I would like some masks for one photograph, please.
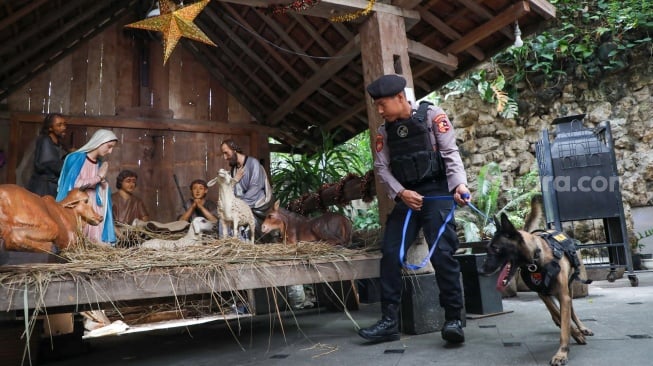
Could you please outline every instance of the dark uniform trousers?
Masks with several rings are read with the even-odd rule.
[[[458,262],[453,256],[459,245],[453,218],[447,225],[442,235],[435,251],[430,260],[435,270],[436,281],[440,291],[439,300],[440,306],[445,309],[445,316],[447,320],[460,319],[460,313],[463,306],[462,291],[460,281],[460,267]],[[383,242],[380,275],[382,290],[381,299],[383,304],[399,304],[401,300],[401,293],[403,284],[399,252],[401,247],[403,228],[408,208],[402,201],[395,205],[387,220]],[[421,227],[430,250],[440,229],[451,209],[453,204],[453,200],[436,200],[426,198],[433,196],[452,195],[448,192],[446,178],[441,180],[422,183],[408,189],[416,191],[425,197],[421,210],[412,212],[410,221],[406,229],[404,248],[405,252],[415,240]],[[424,259],[420,258],[419,263]]]

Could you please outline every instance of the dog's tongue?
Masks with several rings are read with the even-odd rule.
[[[503,267],[498,277],[496,284],[496,289],[501,292],[505,289],[508,283],[507,278],[508,275],[511,267],[510,262],[507,262]]]

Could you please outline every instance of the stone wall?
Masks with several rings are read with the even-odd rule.
[[[472,187],[479,170],[486,163],[494,161],[499,163],[505,176],[504,185],[510,186],[515,178],[537,168],[535,156],[535,146],[544,128],[553,131],[551,123],[555,118],[585,113],[584,126],[590,129],[603,121],[610,121],[615,147],[615,152],[628,227],[632,228],[630,207],[653,205],[653,122],[653,58],[649,55],[641,54],[631,59],[627,68],[619,72],[589,81],[578,81],[571,78],[554,86],[537,90],[524,87],[520,94],[520,113],[518,119],[503,119],[497,115],[494,105],[481,101],[478,94],[470,92],[446,100],[440,104],[452,119],[457,131],[460,148]]]

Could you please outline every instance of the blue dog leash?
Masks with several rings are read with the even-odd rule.
[[[456,202],[453,200],[453,196],[428,196],[423,198],[425,200],[450,200],[454,201],[450,211],[441,227],[439,228],[437,237],[431,247],[428,254],[419,265],[408,263],[405,262],[405,238],[408,224],[412,215],[412,209],[408,207],[408,209],[404,223],[402,234],[402,240],[399,253],[400,262],[404,268],[412,270],[417,270],[425,267],[432,256],[443,233],[444,233],[446,226],[453,218],[456,206]],[[470,202],[468,202],[467,205],[482,216],[488,218],[486,215]],[[469,197],[468,193],[461,196],[464,200]]]

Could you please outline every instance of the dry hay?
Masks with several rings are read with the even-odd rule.
[[[97,244],[86,240],[81,240],[79,245],[73,246],[59,254],[65,263],[40,263],[0,266],[0,288],[5,289],[9,298],[14,298],[15,291],[24,291],[24,302],[29,294],[35,293],[36,303],[30,313],[24,308],[26,336],[31,337],[39,315],[48,313],[43,298],[51,282],[59,279],[72,280],[95,293],[96,298],[105,298],[105,290],[97,287],[93,280],[116,274],[135,278],[155,271],[169,274],[170,284],[175,292],[173,278],[177,270],[193,274],[193,279],[200,283],[225,280],[230,283],[228,278],[222,278],[225,267],[236,265],[240,268],[247,268],[258,272],[260,277],[266,278],[265,265],[277,262],[290,262],[319,271],[318,266],[311,266],[313,262],[347,261],[348,257],[379,251],[379,231],[355,232],[355,249],[348,249],[323,243],[300,242],[296,245],[272,244],[255,245],[235,239],[220,239],[209,238],[200,245],[190,246],[180,250],[158,250],[129,245],[118,247]],[[96,304],[85,304],[92,307],[103,308],[111,321],[121,319],[130,325],[162,319],[200,317],[204,315],[219,314],[223,315],[239,311],[244,304],[247,313],[251,308],[245,291],[235,290],[202,294],[200,300],[192,296],[175,296],[172,302],[137,306],[124,306],[119,302],[108,301],[112,306]],[[274,310],[269,316],[276,318],[285,338],[281,311],[288,310],[295,318],[289,302],[283,289],[271,285],[272,291],[271,304]],[[326,282],[328,287],[354,325],[358,326],[347,310],[344,299]],[[225,323],[239,345],[236,333],[240,326],[240,319],[236,318],[238,326],[233,328],[229,321]],[[152,233],[142,234],[138,233],[131,238],[153,237]],[[158,235],[164,239],[171,239],[170,235]],[[27,341],[25,352],[29,353]]]
[[[135,246],[118,248],[94,243],[88,240],[82,240],[80,245],[73,246],[59,254],[66,263],[35,263],[23,265],[0,266],[0,288],[7,289],[11,298],[16,290],[21,291],[28,288],[38,294],[37,300],[42,302],[41,298],[53,280],[73,280],[77,283],[83,284],[97,292],[96,298],[105,298],[104,289],[98,288],[93,279],[107,278],[116,274],[125,277],[137,278],[147,273],[168,274],[172,279],[178,271],[189,274],[199,283],[213,283],[216,279],[221,282],[232,283],[230,279],[224,277],[226,268],[248,269],[257,272],[261,278],[266,278],[265,266],[276,262],[295,263],[299,266],[309,266],[319,272],[317,267],[310,265],[314,262],[347,262],[349,257],[370,252],[378,252],[378,231],[358,233],[357,249],[349,249],[333,246],[325,243],[301,242],[296,245],[272,244],[254,245],[235,239],[220,239],[208,238],[199,245],[188,246],[182,250],[159,250]],[[245,303],[242,293],[233,288],[230,295],[223,297],[221,293],[212,294],[212,301],[222,314],[230,311],[223,306],[235,300]],[[36,306],[35,313],[44,312],[42,303]],[[176,298],[174,306],[180,308],[183,302]],[[284,292],[275,290],[282,298]],[[171,238],[160,234],[161,238]]]

